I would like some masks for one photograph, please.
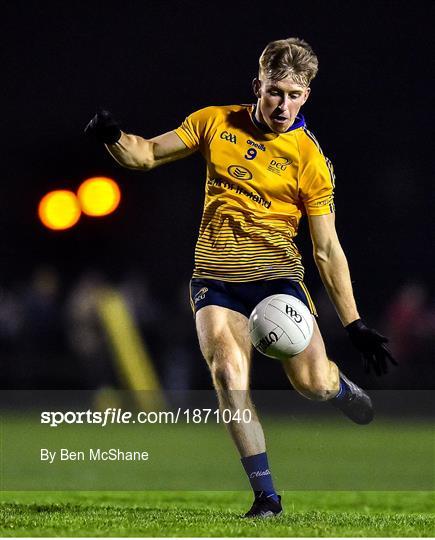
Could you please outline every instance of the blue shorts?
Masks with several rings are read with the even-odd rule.
[[[209,305],[215,305],[227,308],[243,314],[248,318],[255,307],[260,301],[269,296],[276,294],[288,294],[294,296],[302,301],[308,308],[313,315],[318,316],[314,304],[306,287],[303,282],[297,282],[290,279],[283,278],[270,280],[262,280],[247,282],[227,282],[218,280],[202,278],[192,278],[190,285],[190,296],[192,309],[195,315],[202,308]]]

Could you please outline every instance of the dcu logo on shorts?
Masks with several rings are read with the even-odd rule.
[[[242,166],[236,165],[230,165],[227,170],[231,177],[232,177],[239,180],[249,180],[253,178],[253,176],[251,172],[246,168]]]
[[[194,297],[194,303],[196,304],[200,301],[204,299],[208,289],[207,287],[202,287]]]
[[[281,176],[281,173],[285,171],[288,165],[292,164],[292,160],[282,157],[277,157],[273,159],[272,159],[268,166],[268,170],[280,176]]]

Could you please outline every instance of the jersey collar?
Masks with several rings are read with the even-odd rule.
[[[256,108],[255,104],[251,113],[251,118],[256,127],[264,133],[273,133],[271,129],[265,124],[257,120],[255,114]],[[283,133],[287,133],[302,127],[306,127],[306,122],[304,117],[302,114],[298,114],[294,122],[290,128]]]

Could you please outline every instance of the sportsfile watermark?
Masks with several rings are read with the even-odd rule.
[[[278,490],[355,490],[386,491],[433,490],[435,486],[435,442],[433,429],[435,397],[431,391],[369,391],[377,414],[369,425],[356,425],[329,404],[305,400],[292,390],[252,392],[254,410],[246,392],[232,392],[227,407],[219,407],[214,391],[170,392],[118,392],[110,389],[96,392],[0,392],[0,489],[9,491],[30,490],[142,490],[248,490],[249,485],[230,435],[235,430],[244,430],[246,437],[262,437],[258,416],[266,438],[270,473]],[[268,474],[263,470],[257,474]]]
[[[52,427],[57,427],[63,424],[88,424],[97,425],[103,427],[116,424],[175,424],[179,423],[196,424],[211,422],[218,424],[243,423],[250,423],[252,420],[252,412],[249,408],[241,410],[201,408],[190,409],[190,408],[183,409],[179,407],[174,411],[140,411],[135,413],[117,408],[108,407],[103,411],[93,411],[89,409],[85,411],[42,411],[40,417],[40,424]]]

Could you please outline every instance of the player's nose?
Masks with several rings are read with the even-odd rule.
[[[279,108],[281,111],[285,111],[288,107],[290,100],[288,96],[284,95],[285,96],[282,96],[279,106]]]

